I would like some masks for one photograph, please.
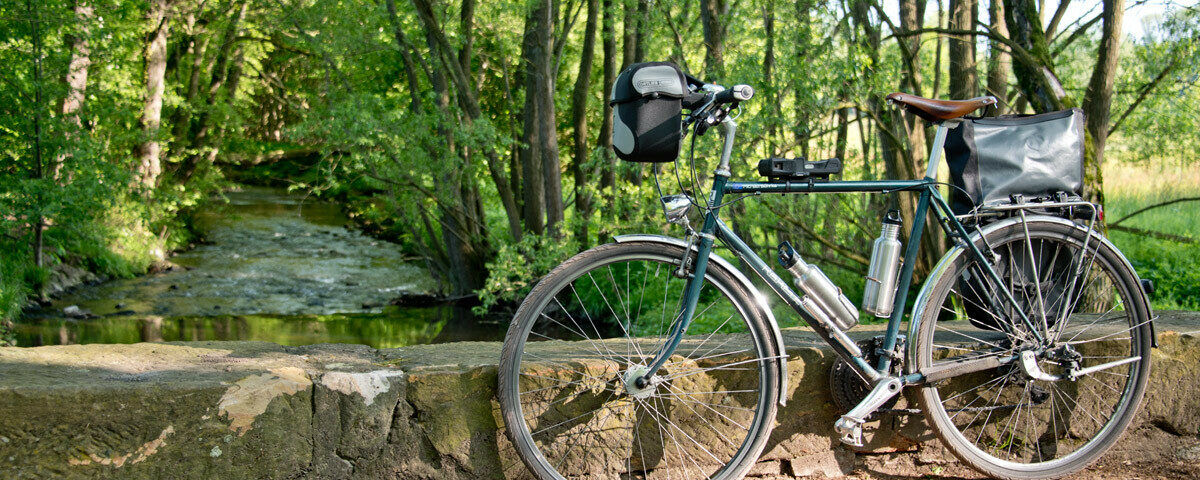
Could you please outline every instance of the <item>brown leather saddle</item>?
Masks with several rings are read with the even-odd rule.
[[[904,93],[897,92],[888,95],[886,98],[888,102],[902,105],[905,109],[929,122],[939,122],[959,118],[981,108],[996,104],[998,100],[992,96],[983,96],[965,100],[939,100],[926,98]]]

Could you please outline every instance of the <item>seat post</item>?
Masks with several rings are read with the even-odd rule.
[[[959,120],[949,120],[938,123],[933,146],[931,150],[925,178],[929,179],[936,180],[938,168],[941,160],[947,135],[949,129],[958,126]]]

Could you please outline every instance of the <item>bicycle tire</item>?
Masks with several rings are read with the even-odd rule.
[[[1037,348],[1026,327],[1003,308],[964,308],[995,282],[984,282],[975,259],[968,252],[957,256],[934,282],[920,315],[913,371],[924,371],[945,361],[990,355],[1008,358],[1022,350],[1036,351],[1033,368],[1018,361],[1000,367],[923,385],[918,398],[929,423],[944,444],[959,460],[992,477],[1010,479],[1056,478],[1079,471],[1094,462],[1118,440],[1136,414],[1149,376],[1151,339],[1150,310],[1135,272],[1118,250],[1098,234],[1066,222],[1042,219],[996,227],[975,243],[981,250],[992,253],[995,264],[1009,263],[1001,278],[1034,322],[1042,312],[1058,312],[1039,323],[1053,340]],[[1126,363],[1074,378],[1065,372],[1116,361]],[[1074,269],[1056,269],[1060,252],[1071,252]],[[968,318],[966,312],[985,310],[994,316],[990,319]],[[1061,378],[1051,381],[1036,379],[1038,371]],[[1069,282],[1072,276],[1087,282]],[[1001,320],[1004,326],[988,327]],[[1107,309],[1097,316],[1092,310]]]
[[[652,358],[657,338],[630,334],[638,325],[657,322],[657,334],[672,320],[643,315],[653,265],[653,279],[666,285],[658,313],[679,309],[673,294],[685,281],[672,275],[684,255],[683,247],[653,242],[631,242],[599,246],[570,258],[540,281],[520,306],[505,338],[498,375],[500,408],[508,437],[522,461],[538,479],[555,479],[583,476],[590,478],[671,477],[741,478],[753,465],[767,442],[777,410],[779,367],[767,324],[753,297],[721,266],[709,262],[696,319],[702,321],[719,301],[731,312],[718,331],[736,317],[747,332],[688,337],[660,371],[662,383],[644,391],[626,389],[626,375]],[[619,294],[621,275],[628,293],[638,288],[639,300],[635,308],[632,295]],[[593,328],[595,339],[575,338],[571,343],[555,337],[588,337],[580,334]],[[596,310],[607,310],[618,325],[602,321]],[[594,285],[603,301],[591,309],[587,304],[597,303],[588,285]],[[605,295],[601,284],[611,285],[618,296]],[[642,273],[641,287],[629,277]],[[564,305],[567,300],[578,300],[578,306]]]

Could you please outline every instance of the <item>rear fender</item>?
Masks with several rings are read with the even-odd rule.
[[[933,287],[960,255],[970,255],[963,246],[957,245],[948,251],[929,274],[918,295],[911,314],[908,335],[909,340],[916,342],[925,310],[930,307],[928,298],[932,293]],[[1028,224],[1045,223],[1055,223],[1071,227],[1087,233],[1086,228],[1064,218],[1040,215],[1026,216]],[[970,240],[975,243],[982,236],[1022,221],[1019,217],[1013,217],[983,227],[980,232],[971,235]],[[1108,239],[1093,231],[1091,238],[1106,245],[1114,251],[1125,265],[1136,277],[1137,273],[1124,256]],[[916,373],[910,370],[916,365],[916,348],[907,348],[906,374]],[[1153,312],[1150,308],[1148,299],[1143,289],[1139,289],[1149,318],[1154,319]],[[1149,320],[1152,346],[1157,347],[1157,342],[1154,323]],[[1137,283],[1141,285],[1140,277]]]

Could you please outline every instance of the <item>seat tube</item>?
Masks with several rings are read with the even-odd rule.
[[[925,221],[930,203],[934,186],[930,185],[922,189],[908,239],[904,259],[899,278],[892,314],[889,320],[882,347],[883,351],[888,353],[880,355],[877,366],[881,373],[886,374],[890,369],[894,359],[889,354],[895,351],[900,325],[904,316],[915,265],[920,251],[920,243],[925,225]]]

